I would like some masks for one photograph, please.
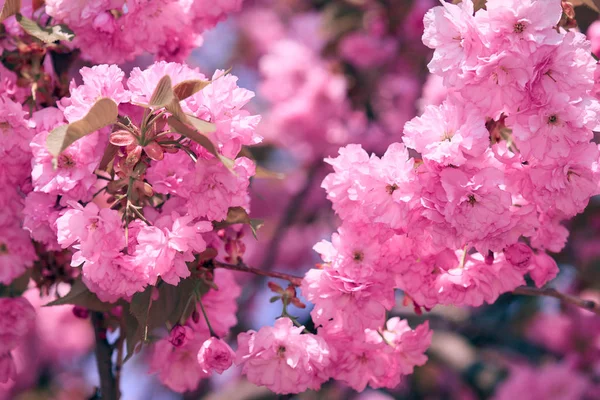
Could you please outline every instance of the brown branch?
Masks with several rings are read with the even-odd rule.
[[[574,296],[560,292],[553,288],[549,288],[539,289],[531,287],[527,287],[523,286],[518,288],[513,291],[513,294],[532,296],[543,296],[556,298],[563,302],[574,305],[600,315],[600,305],[592,300],[587,300]]]
[[[119,391],[112,370],[112,363],[111,358],[113,349],[106,339],[106,329],[104,325],[104,316],[102,312],[91,312],[91,318],[95,335],[95,353],[100,381],[100,386],[101,394],[100,399],[105,400],[117,400]]]
[[[257,275],[287,280],[295,286],[300,286],[302,281],[302,277],[287,274],[279,272],[271,271],[267,271],[251,267],[248,266],[242,263],[236,265],[234,264],[230,264],[214,261],[213,266],[216,268],[222,268],[236,271],[240,271],[250,273]]]

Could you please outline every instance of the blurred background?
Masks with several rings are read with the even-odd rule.
[[[252,181],[252,217],[265,220],[256,240],[247,234],[244,259],[248,265],[300,275],[320,261],[311,246],[330,235],[339,225],[320,185],[329,168],[322,158],[336,155],[339,146],[359,142],[368,151],[381,155],[390,143],[400,141],[405,122],[418,115],[426,104],[440,104],[446,94],[440,80],[430,76],[426,66],[432,54],[421,42],[424,13],[438,2],[429,0],[245,0],[242,10],[204,35],[204,45],[193,53],[188,62],[210,76],[213,70],[231,68],[240,85],[256,92],[251,107],[264,118],[259,126],[264,142],[250,151],[259,164],[286,177]],[[600,316],[562,304],[554,299],[504,295],[493,305],[475,309],[438,307],[418,316],[411,307],[403,307],[402,294],[398,292],[398,303],[391,315],[406,318],[412,327],[428,319],[434,332],[428,363],[406,378],[397,390],[356,392],[337,383],[327,382],[320,391],[281,397],[247,383],[235,368],[202,383],[196,391],[182,395],[169,392],[149,374],[143,351],[126,364],[122,373],[122,400],[153,399],[223,399],[349,399],[372,400],[399,399],[600,399]],[[98,379],[93,352],[93,333],[89,320],[76,317],[69,306],[38,309],[37,330],[16,355],[20,373],[16,386],[0,388],[0,399],[92,399]],[[569,245],[555,257],[562,271],[554,283],[559,290],[584,298],[600,300],[600,200],[594,198],[585,213],[568,223]],[[269,303],[270,292],[264,280],[238,274],[243,289],[238,325],[231,334],[272,324],[281,311],[280,305]],[[595,52],[600,45],[600,28],[593,25],[599,14],[584,6],[575,7],[579,29],[595,39]],[[291,309],[305,325],[311,326],[309,310]],[[139,58],[122,69],[151,64],[153,59],[149,56]],[[39,307],[46,302],[30,292],[29,300]]]

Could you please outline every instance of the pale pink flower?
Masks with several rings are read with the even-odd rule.
[[[162,384],[179,393],[196,389],[199,383],[202,378],[206,378],[210,375],[203,371],[198,361],[197,355],[202,345],[209,336],[208,331],[204,331],[194,330],[193,335],[188,339],[184,345],[176,347],[172,345],[168,338],[161,339],[152,345],[151,350],[149,364],[149,373],[158,373],[158,378]]]
[[[321,337],[310,334],[301,334],[305,327],[295,327],[289,318],[279,318],[273,327],[263,327],[258,332],[250,331],[239,334],[238,339],[238,349],[236,355],[236,364],[242,366],[242,371],[250,382],[258,385],[265,386],[277,394],[299,393],[309,389],[318,390],[323,382],[330,378],[326,373],[330,363],[330,352],[327,344]]]
[[[331,268],[321,269],[310,269],[305,276],[302,283],[302,294],[315,305],[311,313],[312,318],[317,326],[322,325],[328,336],[348,336],[369,329],[377,329],[385,321],[385,311],[394,305],[393,288],[377,284],[368,279],[357,281],[343,276]]]
[[[408,122],[405,126],[403,140],[407,147],[412,148],[420,153],[424,159],[430,160],[440,164],[459,166],[467,162],[468,157],[476,157],[482,154],[489,146],[489,134],[485,125],[485,119],[469,105],[460,105],[447,101],[438,107],[430,106],[426,108],[423,115]]]
[[[198,353],[198,361],[204,373],[210,373],[214,372],[221,374],[232,366],[235,357],[235,353],[228,344],[221,339],[211,337],[204,342]]]

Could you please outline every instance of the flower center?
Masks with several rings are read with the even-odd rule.
[[[352,257],[354,261],[360,262],[364,260],[364,253],[360,251],[354,251],[353,255]]]
[[[278,356],[282,357],[285,353],[286,351],[286,347],[282,345],[280,345],[277,350],[277,352]]]
[[[555,125],[558,123],[558,116],[555,114],[553,114],[548,117],[548,124]]]
[[[8,254],[8,248],[6,244],[4,243],[0,243],[0,255],[4,255]]]
[[[76,166],[76,164],[71,155],[67,154],[61,154],[58,160],[58,167],[62,169],[70,169]]]
[[[441,135],[440,141],[451,141],[454,134],[454,132],[450,131],[445,131],[442,136]]]
[[[386,187],[386,192],[391,195],[394,191],[398,189],[398,186],[395,184],[388,184]]]
[[[526,27],[524,23],[522,22],[518,22],[514,24],[514,32],[517,33],[523,33]]]
[[[474,195],[472,194],[471,193],[468,197],[468,203],[472,206],[474,206],[477,201]]]

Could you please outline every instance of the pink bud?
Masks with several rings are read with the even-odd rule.
[[[200,315],[198,311],[196,310],[194,310],[191,317],[194,323],[198,323],[200,320]]]
[[[88,318],[89,314],[89,310],[85,308],[78,306],[74,306],[72,312],[73,310],[73,314],[78,318],[84,319]]]
[[[145,152],[151,159],[155,161],[159,161],[163,159],[164,157],[164,152],[162,148],[158,143],[153,141],[144,147]]]
[[[193,332],[189,326],[176,325],[171,331],[169,341],[174,347],[180,347],[186,344],[189,339],[193,336]]]
[[[222,340],[212,337],[204,342],[198,353],[198,361],[204,373],[208,373],[214,371],[219,374],[220,374],[231,367],[235,354],[229,345]]]
[[[110,140],[109,138],[110,143],[116,146],[127,146],[133,144],[135,141],[135,137],[128,131],[124,130],[121,130],[110,133]]]
[[[533,253],[530,247],[524,243],[518,243],[508,247],[504,251],[505,256],[508,262],[518,268],[527,268],[530,264],[533,254]]]
[[[538,254],[533,257],[531,264],[529,267],[529,275],[533,280],[538,288],[543,286],[557,275],[559,271],[556,261],[546,253],[544,252]]]

